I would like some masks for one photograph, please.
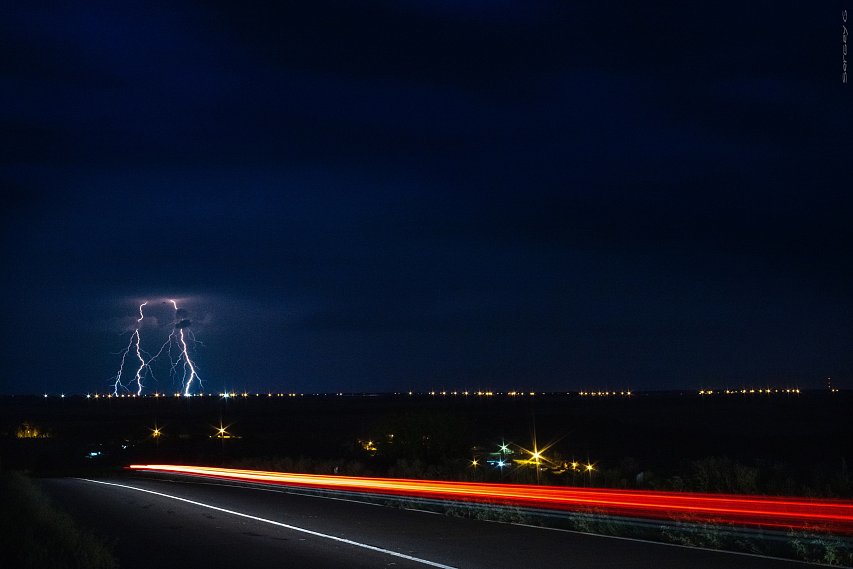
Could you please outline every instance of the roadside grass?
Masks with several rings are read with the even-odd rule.
[[[21,569],[49,568],[54,569],[108,569],[117,567],[117,562],[108,548],[94,536],[78,527],[70,516],[54,507],[46,495],[26,476],[17,472],[0,471],[0,566]]]
[[[798,559],[813,563],[847,567],[853,567],[853,545],[852,540],[830,535],[815,537],[802,532],[789,532],[790,544]]]

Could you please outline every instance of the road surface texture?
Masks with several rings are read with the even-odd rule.
[[[123,569],[160,567],[295,568],[341,568],[386,567],[423,569],[429,567],[476,568],[523,568],[554,567],[578,569],[789,568],[807,568],[803,563],[523,526],[450,517],[438,514],[328,498],[288,493],[285,489],[248,487],[219,482],[162,480],[127,476],[94,480],[68,478],[43,480],[42,485],[55,502],[83,525],[112,545]]]

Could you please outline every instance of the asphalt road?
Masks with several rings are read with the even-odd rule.
[[[802,563],[523,526],[456,518],[432,513],[373,505],[343,500],[293,494],[274,488],[264,489],[215,483],[121,477],[91,481],[70,478],[43,480],[42,485],[55,502],[83,525],[112,544],[123,568],[179,567],[274,568],[337,568],[386,567],[423,569],[429,567],[478,568],[520,568],[554,567],[580,569],[620,568],[679,569],[728,568],[749,569],[810,567]]]

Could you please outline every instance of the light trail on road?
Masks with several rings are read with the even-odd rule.
[[[357,477],[286,473],[212,467],[152,464],[148,465],[129,465],[130,470],[186,475],[246,482],[281,485],[322,490],[333,490],[448,500],[456,500],[577,512],[691,522],[723,524],[848,535],[853,535],[853,500],[840,500],[675,492],[649,492],[645,491],[487,483],[477,483],[406,479]]]

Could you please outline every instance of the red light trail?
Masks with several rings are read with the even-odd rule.
[[[486,483],[478,483],[283,473],[210,467],[169,465],[130,465],[131,470],[199,476],[246,482],[272,484],[324,490],[335,490],[449,500],[459,500],[526,507],[657,519],[734,525],[853,535],[853,501],[847,500],[770,497],[766,496],[664,492]]]

